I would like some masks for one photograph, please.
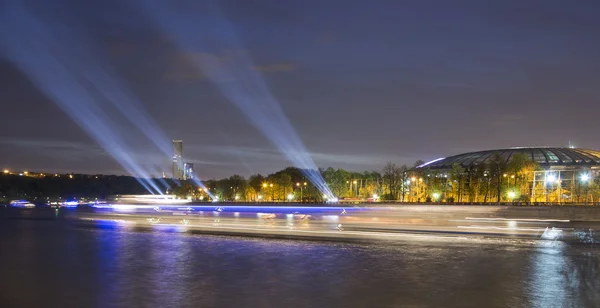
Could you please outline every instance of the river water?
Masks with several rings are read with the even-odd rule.
[[[346,243],[299,241],[199,235],[74,227],[63,221],[2,220],[0,226],[0,307],[600,307],[600,247],[572,245],[559,242],[503,239],[460,238],[454,240],[430,240],[393,243]]]

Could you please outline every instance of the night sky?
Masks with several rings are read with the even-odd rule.
[[[56,29],[58,24],[86,39],[96,54],[118,79],[141,102],[162,133],[170,139],[184,139],[184,156],[194,163],[200,178],[217,178],[236,174],[269,173],[291,165],[264,134],[192,63],[195,57],[211,55],[218,61],[234,61],[246,54],[253,62],[246,69],[259,73],[318,166],[350,169],[354,171],[380,170],[387,161],[412,165],[417,159],[428,160],[469,151],[517,146],[566,146],[570,140],[576,147],[599,149],[600,113],[600,1],[526,1],[518,0],[488,1],[369,1],[335,0],[320,1],[242,0],[216,1],[211,5],[195,4],[203,1],[165,1],[190,20],[185,36],[203,35],[203,50],[184,48],[151,18],[144,0],[131,1],[93,0],[14,1],[0,0],[2,14],[0,56],[0,167],[16,170],[118,174],[127,174],[116,161],[16,65],[7,50],[14,50],[28,22],[12,9],[11,2],[26,3],[24,9],[42,20],[43,29]],[[170,161],[123,117],[107,107],[106,115],[115,120],[111,125],[126,141],[135,160],[158,173],[157,165],[170,172]],[[56,44],[52,48],[69,55],[78,45]],[[223,43],[234,32],[238,44]],[[35,65],[44,68],[43,60],[35,57]]]

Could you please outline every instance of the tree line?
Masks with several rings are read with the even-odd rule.
[[[374,201],[472,203],[526,202],[597,203],[600,198],[600,178],[589,170],[577,170],[563,173],[551,183],[547,181],[549,174],[522,154],[515,154],[508,163],[501,155],[493,155],[488,163],[464,168],[455,164],[448,170],[432,170],[426,167],[418,168],[424,161],[417,161],[413,166],[399,165],[389,162],[379,171],[354,172],[342,169],[320,168],[319,172],[334,196],[342,200]],[[292,166],[268,175],[255,174],[247,178],[235,174],[227,178],[206,180],[201,187],[194,181],[178,181],[171,179],[152,179],[156,187],[164,188],[164,193],[199,201],[278,202],[322,202],[328,199],[304,176],[304,171]],[[115,195],[148,193],[136,178],[129,176],[93,175],[77,174],[46,176],[24,176],[0,174],[0,197],[5,201],[15,199],[37,200],[55,198],[95,198],[102,199]],[[583,175],[588,177],[583,182]]]

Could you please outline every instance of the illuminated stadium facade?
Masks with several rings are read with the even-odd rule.
[[[427,162],[415,168],[411,180],[413,185],[408,190],[408,199],[440,201],[461,202],[510,202],[575,204],[582,203],[586,204],[599,202],[600,196],[599,184],[600,170],[600,151],[574,148],[540,147],[522,147],[480,151],[460,154]],[[414,186],[421,185],[416,189],[416,194]]]
[[[504,163],[509,163],[512,157],[518,154],[523,155],[544,169],[559,170],[564,169],[583,168],[600,169],[600,152],[594,150],[570,148],[547,148],[516,148],[481,151],[461,154],[435,160],[419,166],[417,168],[427,168],[435,170],[451,169],[454,164],[467,168],[492,163],[496,157],[500,157]]]

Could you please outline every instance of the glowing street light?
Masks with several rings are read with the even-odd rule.
[[[258,200],[262,200],[263,196],[262,195],[258,195]]]
[[[238,200],[239,198],[239,196],[237,195],[235,195],[235,200]]]
[[[293,199],[293,194],[288,194],[287,197],[289,201],[292,201]]]
[[[510,201],[514,200],[515,196],[516,198],[516,193],[513,191],[509,191],[508,193],[508,197],[512,200]]]
[[[3,172],[5,174],[7,174],[11,172],[7,169],[4,169]]]
[[[435,202],[436,201],[439,199],[440,195],[440,194],[436,192],[437,193],[433,193],[432,195]]]
[[[586,174],[582,174],[580,177],[581,181],[583,182],[587,182],[591,179],[590,178],[589,174],[585,173]]]
[[[23,173],[24,175],[28,175],[28,171],[24,171]]]
[[[556,181],[556,176],[553,174],[549,174],[548,176],[547,174],[545,181],[548,183],[552,183]]]
[[[266,187],[269,185],[267,183],[263,183],[263,187],[267,188]]]

